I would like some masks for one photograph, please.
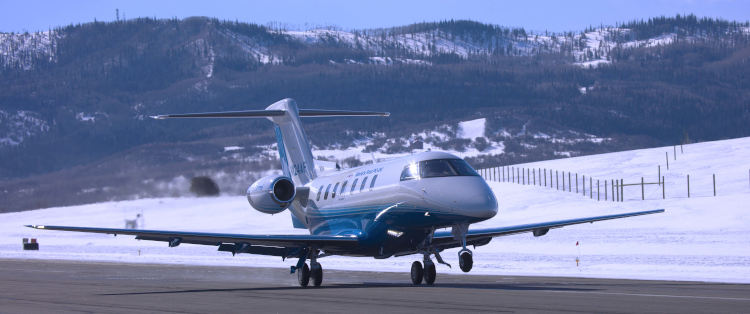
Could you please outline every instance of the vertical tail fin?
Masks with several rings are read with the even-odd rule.
[[[279,101],[266,108],[267,111],[283,111],[285,115],[273,116],[268,117],[275,125],[275,132],[280,161],[282,165],[282,169],[285,175],[291,177],[297,186],[303,186],[317,177],[309,140],[306,134],[302,128],[299,119],[299,112],[295,100],[287,98]]]

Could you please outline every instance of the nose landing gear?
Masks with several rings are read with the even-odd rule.
[[[468,272],[472,269],[473,265],[473,254],[471,250],[467,249],[466,245],[467,239],[468,228],[468,224],[462,224],[453,226],[451,231],[453,236],[456,240],[460,241],[462,248],[458,253],[460,269],[464,272]]]
[[[473,265],[473,253],[469,250],[465,248],[458,252],[460,270],[461,269],[464,272],[468,272],[472,269]]]

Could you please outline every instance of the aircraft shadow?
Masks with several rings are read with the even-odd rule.
[[[229,288],[172,290],[170,291],[157,291],[135,292],[98,294],[102,296],[145,295],[171,294],[194,293],[221,292],[260,291],[281,291],[307,289],[316,290],[339,289],[346,289],[389,288],[405,288],[409,287],[413,288],[434,289],[448,288],[467,289],[475,289],[507,291],[594,291],[600,289],[588,288],[560,287],[543,286],[532,284],[513,284],[491,283],[440,283],[433,285],[423,285],[417,286],[405,283],[376,283],[366,282],[359,284],[338,284],[334,283],[317,287],[312,287],[305,288],[294,286],[261,287],[245,288]]]

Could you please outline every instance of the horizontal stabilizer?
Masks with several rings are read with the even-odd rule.
[[[306,109],[299,109],[299,117],[326,117],[349,116],[379,116],[386,117],[391,116],[389,112],[360,111],[336,110],[307,109]]]
[[[156,119],[181,118],[258,118],[278,116],[282,116],[286,113],[284,110],[249,110],[247,111],[238,111],[216,112],[195,113],[177,114],[171,114],[151,116],[151,118]]]
[[[259,118],[281,116],[285,115],[286,111],[284,110],[248,110],[246,111],[209,112],[201,113],[170,114],[150,116],[155,119],[182,118]],[[351,117],[362,116],[378,116],[387,117],[391,114],[387,112],[361,111],[335,110],[309,109],[299,109],[299,117],[340,117],[347,116]]]

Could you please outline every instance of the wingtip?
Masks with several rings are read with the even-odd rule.
[[[152,116],[149,117],[156,120],[162,120],[167,118],[167,116],[163,115],[154,115]]]
[[[391,113],[389,112],[384,112],[383,115],[385,117],[390,117]]]
[[[37,229],[44,229],[44,226],[36,225],[25,225],[25,227]]]

